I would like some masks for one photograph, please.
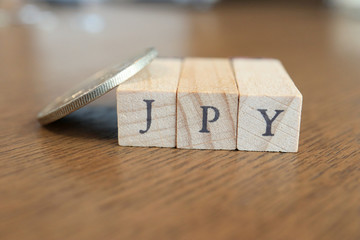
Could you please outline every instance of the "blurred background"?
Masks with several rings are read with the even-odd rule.
[[[305,61],[308,57],[315,58],[312,54],[317,51],[323,54],[358,58],[360,51],[360,0],[267,0],[240,1],[216,0],[112,0],[0,0],[0,41],[1,63],[3,67],[7,65],[15,66],[20,61],[28,65],[29,72],[24,73],[30,81],[34,80],[32,86],[38,96],[46,98],[38,101],[42,105],[56,93],[67,89],[69,84],[80,81],[85,77],[107,65],[118,62],[147,47],[153,46],[157,48],[162,56],[190,56],[225,57],[238,56],[275,57],[289,62],[290,66],[294,59]]]

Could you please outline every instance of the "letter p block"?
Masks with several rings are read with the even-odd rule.
[[[238,150],[257,151],[292,152],[297,152],[298,148],[302,102],[302,96],[285,70],[280,62],[274,59],[254,59],[238,58],[233,60],[233,64],[240,95],[239,102],[238,129],[237,146]]]
[[[118,127],[118,141],[120,146],[145,146],[168,147],[175,147],[176,131],[176,93],[181,65],[181,60],[168,58],[164,59],[159,58],[154,60],[151,64],[130,79],[120,85],[117,89],[117,105]]]
[[[230,61],[227,59],[221,59],[187,58],[184,62],[179,83],[177,97],[177,148],[204,149],[228,149],[226,150],[236,149],[236,128],[237,122],[238,92]]]

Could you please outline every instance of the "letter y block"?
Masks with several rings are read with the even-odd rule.
[[[240,95],[239,102],[238,125],[237,150],[258,151],[293,152],[297,152],[298,148],[302,102],[302,96],[285,70],[280,62],[274,59],[254,59],[238,58],[233,60],[233,64]]]
[[[168,58],[164,59],[158,58],[140,72],[122,84],[117,89],[117,104],[118,126],[118,141],[120,146],[145,146],[168,147],[175,147],[176,131],[176,93],[181,65],[181,59]]]

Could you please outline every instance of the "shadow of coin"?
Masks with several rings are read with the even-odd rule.
[[[50,124],[43,126],[48,130],[55,133],[68,136],[85,138],[106,139],[117,139],[117,114],[115,106],[86,106],[74,112],[69,115]]]

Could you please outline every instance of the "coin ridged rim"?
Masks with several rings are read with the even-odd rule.
[[[37,117],[40,124],[45,125],[55,121],[77,110],[95,100],[116,87],[125,81],[133,76],[141,70],[151,62],[159,53],[153,48],[148,48],[145,53],[138,56],[132,59],[124,64],[120,67],[121,70],[113,76],[100,83],[92,89],[85,92],[71,100],[56,108],[52,108],[52,105],[57,101],[55,100],[44,108],[42,111],[40,111]],[[89,78],[89,79],[98,73],[98,72]],[[60,98],[65,96],[63,94]]]

